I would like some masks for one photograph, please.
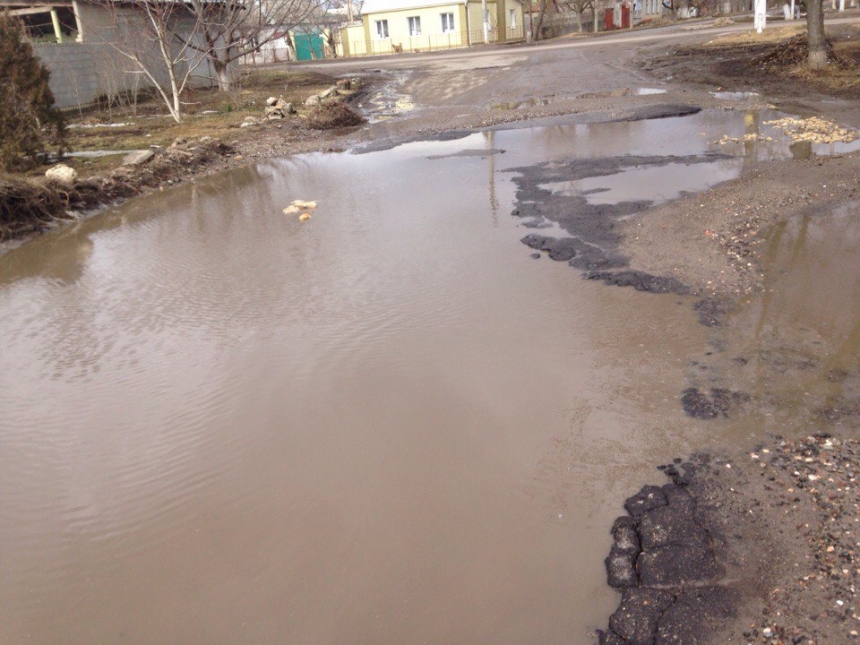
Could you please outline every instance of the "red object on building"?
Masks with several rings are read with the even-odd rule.
[[[631,24],[631,10],[629,4],[623,4],[621,7],[621,27],[625,29],[630,28]]]
[[[611,8],[606,8],[604,14],[604,29],[607,31],[611,30],[615,28],[614,21],[614,10]]]

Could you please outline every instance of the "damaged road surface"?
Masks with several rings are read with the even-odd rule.
[[[621,602],[610,618],[608,629],[599,633],[600,645],[663,645],[676,644],[693,645],[706,642],[713,632],[723,627],[734,617],[740,594],[731,584],[726,584],[725,570],[718,557],[719,545],[711,531],[721,523],[714,516],[709,517],[707,507],[697,503],[697,489],[704,484],[696,478],[696,468],[688,463],[682,466],[683,475],[675,465],[664,467],[672,482],[661,487],[648,485],[624,503],[628,514],[617,519],[612,528],[614,544],[606,561],[609,585],[622,592]]]

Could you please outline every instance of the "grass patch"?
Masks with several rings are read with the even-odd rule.
[[[247,116],[262,117],[268,96],[282,97],[294,105],[301,115],[306,113],[304,102],[309,95],[317,93],[333,84],[334,79],[323,74],[278,68],[251,71],[243,73],[237,88],[230,92],[221,92],[214,88],[193,89],[184,94],[185,115],[183,124],[176,124],[167,114],[166,110],[155,97],[147,97],[134,108],[91,109],[81,114],[72,113],[69,119],[68,141],[71,151],[93,151],[110,150],[125,151],[169,146],[173,141],[180,138],[191,140],[206,136],[234,141],[253,136],[260,136],[260,130],[241,129],[240,125]],[[77,169],[82,177],[103,172],[119,164],[122,156],[95,158],[71,158],[64,161]],[[119,123],[126,124],[119,127],[110,126]]]

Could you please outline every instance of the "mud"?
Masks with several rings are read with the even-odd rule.
[[[314,107],[308,115],[307,120],[310,127],[317,130],[329,130],[339,128],[346,128],[359,125],[366,120],[355,110],[345,103],[337,102],[331,103],[324,103]]]
[[[693,387],[685,390],[681,398],[681,405],[688,416],[699,419],[713,419],[719,416],[728,417],[731,410],[735,407],[749,401],[750,397],[747,393],[735,392],[722,388],[711,388],[710,394],[703,393],[697,388]]]
[[[841,53],[835,59],[828,74],[809,73],[800,66],[806,59],[806,39],[804,34],[786,40],[770,39],[722,42],[718,39],[710,39],[692,46],[681,44],[659,48],[646,47],[647,54],[635,64],[657,78],[671,77],[673,81],[738,94],[752,91],[776,99],[782,107],[788,99],[796,106],[806,105],[808,109],[823,98],[830,97],[854,101],[860,98],[860,87],[855,76],[860,58],[857,47],[840,48]],[[840,41],[845,45],[857,40],[857,25],[827,25],[826,32],[831,44]],[[840,110],[842,118],[857,123],[857,114],[851,115],[852,108],[831,103],[829,110]]]
[[[686,116],[696,114],[701,111],[701,107],[681,104],[656,104],[635,109],[631,115],[617,120],[622,121],[636,121]]]

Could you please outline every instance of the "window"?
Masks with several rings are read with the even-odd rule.
[[[510,14],[509,25],[510,29],[515,29],[517,26],[516,15],[516,11],[515,9],[511,9],[509,13]]]
[[[442,13],[441,16],[442,29],[442,33],[449,33],[454,32],[454,13]]]
[[[389,38],[388,20],[376,20],[376,28],[377,38],[380,39]]]
[[[408,17],[409,33],[410,36],[417,36],[421,35],[420,17],[416,16],[411,16],[413,17]]]

